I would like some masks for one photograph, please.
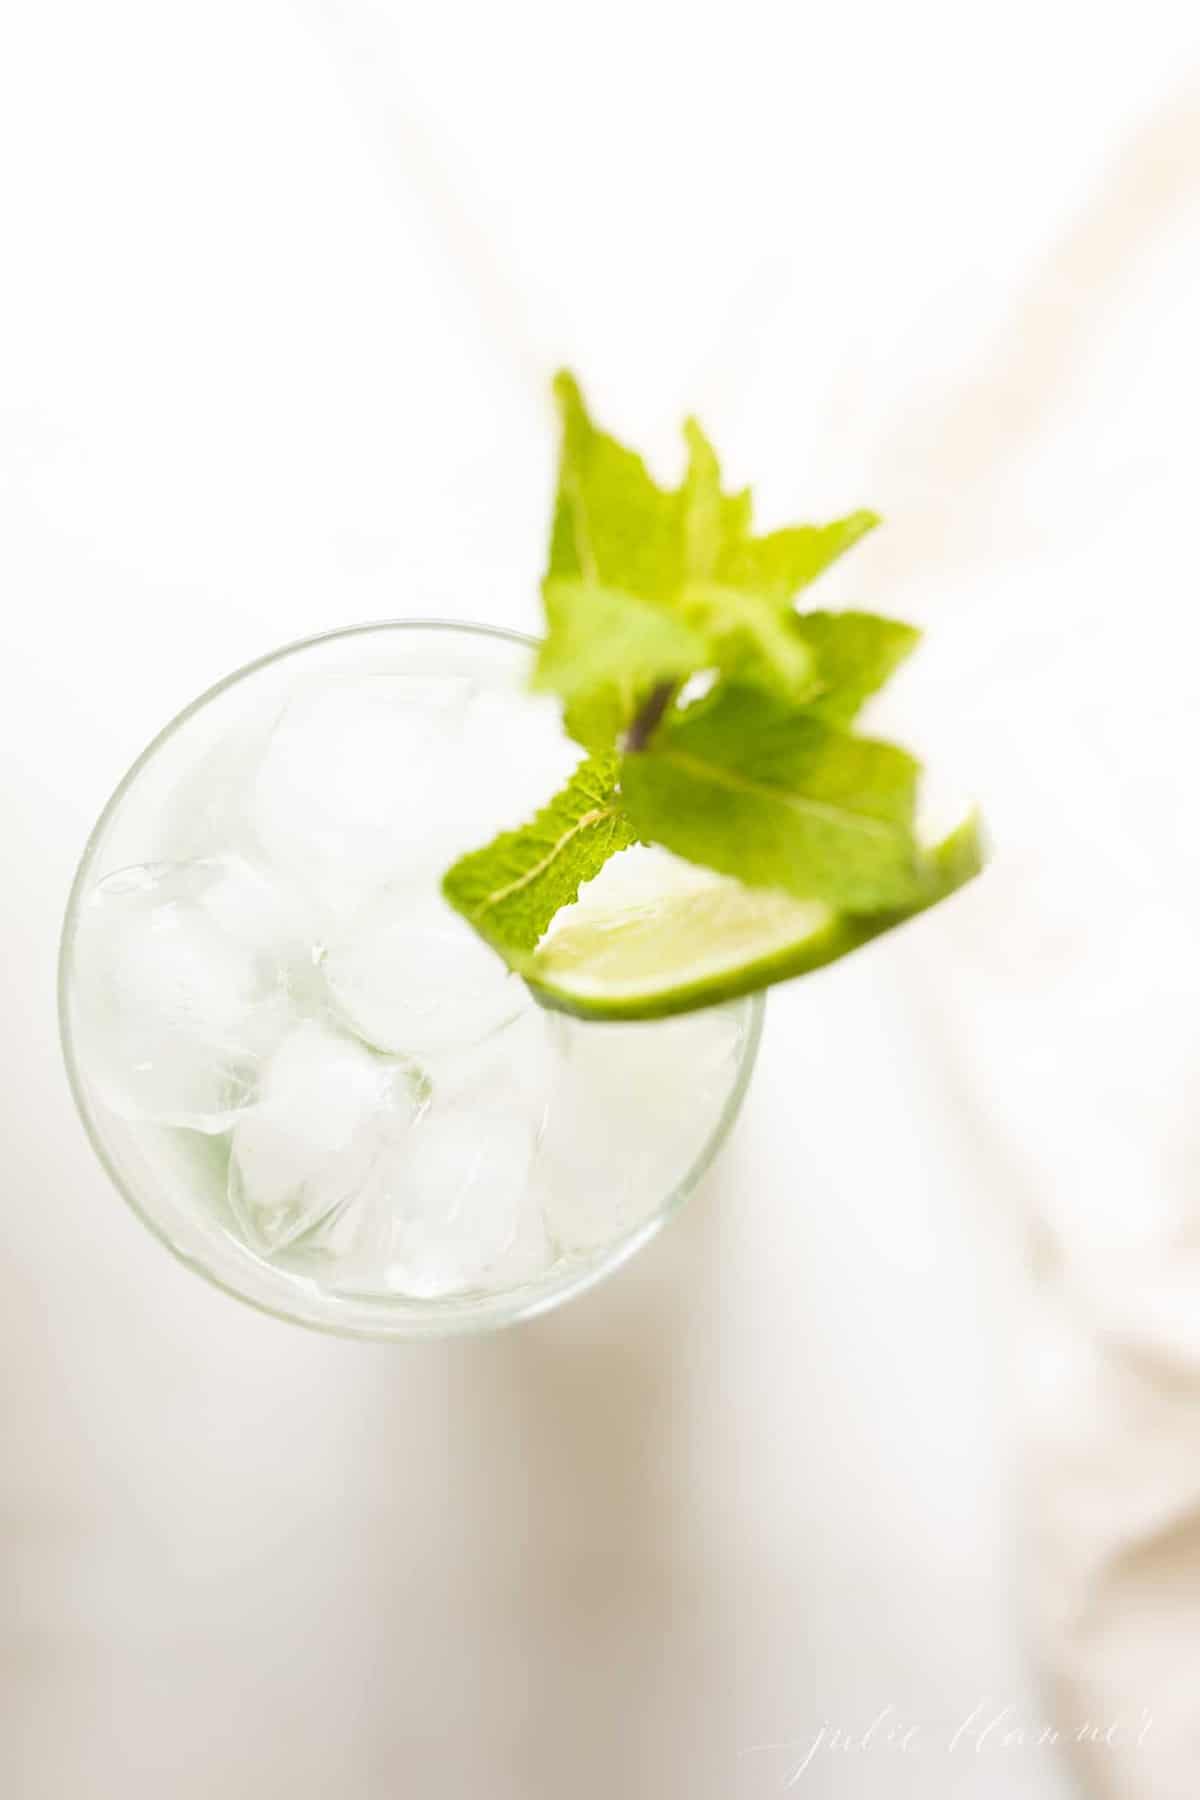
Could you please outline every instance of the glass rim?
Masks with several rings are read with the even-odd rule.
[[[172,716],[149,741],[115,786],[87,836],[70,886],[60,929],[56,985],[58,1031],[68,1087],[91,1148],[106,1176],[135,1217],[172,1256],[215,1288],[264,1315],[332,1337],[364,1341],[409,1341],[482,1334],[535,1318],[587,1292],[634,1257],[684,1205],[715,1161],[739,1115],[756,1062],[763,1030],[765,998],[761,991],[744,996],[749,1019],[739,1049],[736,1075],[709,1134],[691,1166],[640,1225],[554,1282],[548,1276],[494,1293],[470,1292],[428,1300],[405,1296],[322,1296],[323,1303],[352,1308],[366,1304],[379,1311],[369,1319],[315,1316],[257,1296],[187,1250],[139,1199],[133,1184],[121,1172],[98,1123],[78,1057],[70,1015],[70,973],[81,902],[93,877],[91,861],[141,773],[192,718],[240,683],[290,657],[355,637],[422,631],[494,640],[536,650],[539,639],[511,628],[472,621],[421,616],[336,627],[289,642],[236,667]],[[303,1281],[256,1255],[249,1245],[240,1245],[248,1256],[280,1278]]]

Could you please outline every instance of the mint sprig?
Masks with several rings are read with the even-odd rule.
[[[573,578],[555,577],[544,582],[543,595],[547,633],[534,669],[534,688],[557,693],[566,703],[594,704],[601,695],[616,695],[621,717],[632,716],[636,697],[662,680],[682,681],[704,665],[708,653],[705,639],[678,614],[619,589]]]
[[[679,489],[660,488],[640,458],[593,424],[574,379],[563,373],[555,383],[564,427],[545,595],[547,632],[535,673],[535,686],[557,690],[567,703],[566,727],[587,749],[611,748],[632,725],[639,708],[660,678],[679,682],[708,670],[799,703],[818,694],[824,679],[792,598],[879,521],[865,510],[824,527],[799,527],[754,537],[750,493],[723,491],[717,454],[696,420],[685,423],[688,465]],[[656,621],[662,650],[657,670],[652,665]]]
[[[564,373],[555,382],[563,433],[544,598],[546,633],[536,660],[532,684],[561,698],[567,731],[590,753],[565,789],[529,822],[457,862],[443,881],[448,898],[513,967],[530,973],[534,952],[553,920],[613,854],[640,839],[754,887],[825,905],[843,922],[834,941],[850,948],[944,895],[947,874],[917,842],[914,821],[919,765],[905,751],[852,730],[861,705],[882,686],[919,641],[913,627],[869,612],[798,611],[796,597],[879,522],[865,509],[824,525],[790,527],[755,536],[750,491],[725,492],[715,450],[695,420],[684,425],[687,465],[678,488],[660,487],[638,455],[594,424],[575,379]]]

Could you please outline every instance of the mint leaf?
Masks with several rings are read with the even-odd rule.
[[[796,527],[754,539],[750,491],[725,493],[716,452],[696,420],[684,424],[689,463],[678,491],[660,488],[640,458],[594,424],[575,379],[563,372],[555,383],[563,421],[559,479],[545,592],[549,637],[537,671],[537,685],[558,691],[569,705],[568,730],[588,749],[612,747],[629,727],[640,697],[650,688],[708,669],[794,701],[817,694],[816,658],[790,604],[791,597],[878,522],[865,510],[823,527]],[[585,605],[580,588],[608,590],[677,620],[692,631],[690,642],[666,627],[656,634],[625,605],[621,618],[603,601]],[[580,585],[568,595],[559,586],[564,579]],[[835,684],[849,692],[842,666]]]
[[[708,665],[742,685],[759,686],[786,699],[801,700],[820,693],[816,657],[796,615],[757,594],[706,583],[689,585],[680,601],[680,614],[706,644]]]
[[[626,713],[640,694],[662,679],[681,680],[707,665],[708,647],[705,638],[671,613],[620,590],[577,579],[551,578],[543,588],[548,630],[534,668],[533,687],[555,691],[568,701],[615,691]]]
[[[747,688],[719,686],[709,699],[667,721],[647,750],[623,758],[621,793],[631,824],[640,837],[755,886],[771,887],[853,911],[872,911],[912,904],[922,885],[913,828],[918,764],[899,748],[840,732],[806,711]]]
[[[584,760],[564,788],[522,828],[501,833],[490,844],[459,859],[444,876],[441,888],[446,898],[513,967],[520,968],[560,908],[576,900],[580,886],[597,874],[611,855],[637,841],[617,797],[618,757],[610,755]]]
[[[782,604],[789,601],[881,522],[877,514],[862,509],[844,518],[823,526],[801,526],[785,528],[759,538],[745,538],[728,546],[716,570],[724,585],[749,590]]]
[[[722,492],[719,465],[715,451],[696,419],[685,421],[684,434],[689,453],[688,467],[679,497],[682,538],[680,566],[682,580],[696,581],[714,578],[723,559],[749,534],[752,506],[749,489],[730,495]]]
[[[810,708],[831,723],[849,725],[866,699],[883,687],[899,665],[913,652],[920,640],[920,632],[905,624],[862,611],[816,612],[796,615],[797,629],[815,655],[817,693],[809,698]]]
[[[642,458],[593,425],[576,381],[564,371],[554,381],[562,419],[562,445],[547,578],[572,577],[620,588],[646,599],[669,599],[679,586],[682,539],[678,495],[661,490],[648,473]]]
[[[564,702],[563,723],[568,736],[588,752],[597,754],[612,750],[630,722],[632,707],[630,697],[618,681],[596,688]]]

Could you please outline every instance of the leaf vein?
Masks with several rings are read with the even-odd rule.
[[[852,820],[868,834],[886,838],[894,837],[897,829],[888,822],[850,807],[820,800],[798,793],[791,793],[766,783],[756,782],[741,774],[672,748],[667,748],[653,753],[661,760],[712,785],[784,805],[795,811],[839,824]]]
[[[569,843],[583,831],[616,815],[616,806],[591,809],[559,836],[543,856],[512,881],[491,893],[477,908],[481,915],[527,887],[549,868],[563,852]]]

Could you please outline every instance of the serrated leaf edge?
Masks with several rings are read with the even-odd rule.
[[[491,893],[475,910],[479,918],[529,885],[550,867],[565,850],[568,844],[583,831],[607,820],[619,818],[621,808],[615,805],[594,808],[572,824],[540,859],[512,881]]]

